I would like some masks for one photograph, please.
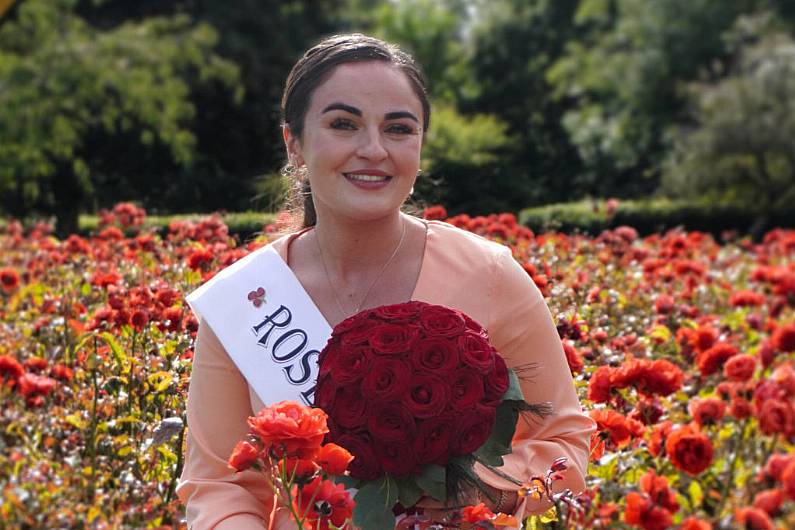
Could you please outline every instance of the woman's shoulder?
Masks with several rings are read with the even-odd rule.
[[[432,221],[426,221],[429,231],[433,236],[432,241],[434,245],[445,247],[445,251],[458,251],[470,255],[475,255],[481,259],[487,256],[495,257],[499,255],[510,251],[510,249],[504,245],[469,231],[457,227],[449,223],[434,220]]]

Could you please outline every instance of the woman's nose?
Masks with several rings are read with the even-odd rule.
[[[363,132],[361,142],[357,151],[357,154],[363,158],[379,160],[387,157],[388,153],[383,144],[383,138],[382,138],[379,130],[365,130]]]

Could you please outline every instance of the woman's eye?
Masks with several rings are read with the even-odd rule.
[[[332,121],[330,126],[334,129],[347,130],[355,130],[356,128],[355,124],[350,120],[342,118],[337,118]]]
[[[386,132],[396,134],[411,134],[415,131],[411,126],[403,124],[391,124],[386,127]]]

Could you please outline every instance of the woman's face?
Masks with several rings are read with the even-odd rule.
[[[306,165],[319,221],[328,216],[340,216],[358,220],[375,220],[395,213],[403,203],[414,184],[419,167],[422,138],[422,106],[404,73],[387,62],[369,61],[342,64],[334,69],[330,77],[314,91],[306,116],[302,138],[293,138],[285,127],[285,139],[291,163],[297,167]]]

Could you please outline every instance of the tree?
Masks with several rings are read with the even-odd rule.
[[[5,21],[0,29],[0,144],[0,189],[3,193],[3,208],[13,215],[22,216],[34,209],[56,215],[58,233],[63,235],[76,230],[78,213],[88,205],[99,178],[94,168],[98,158],[94,138],[101,135],[118,136],[147,150],[166,149],[175,165],[188,167],[195,157],[196,139],[189,125],[197,110],[189,99],[189,78],[218,82],[231,89],[237,87],[238,71],[235,65],[211,53],[218,36],[207,24],[193,24],[187,16],[158,17],[105,30],[94,27],[75,14],[76,0],[29,0],[19,5],[15,19]]]
[[[723,35],[740,14],[752,11],[760,2],[753,0],[722,2],[714,0],[668,0],[660,2],[643,0],[583,0],[578,7],[575,18],[579,36],[567,43],[565,55],[548,71],[548,77],[560,97],[572,99],[576,104],[563,116],[563,122],[584,164],[577,183],[594,195],[636,196],[649,193],[658,186],[662,163],[670,147],[665,132],[671,125],[685,119],[686,99],[679,86],[702,76],[717,77],[721,72],[711,72],[710,65],[726,58]]]
[[[463,113],[487,113],[498,117],[508,125],[507,133],[516,139],[511,148],[504,151],[499,164],[488,173],[480,176],[480,180],[490,180],[496,190],[491,196],[501,197],[503,208],[516,209],[533,204],[571,199],[577,192],[571,184],[580,170],[580,160],[559,121],[569,102],[552,98],[553,90],[546,78],[546,71],[562,53],[565,43],[574,36],[573,15],[580,0],[481,0],[474,3],[474,22],[467,32],[465,52],[469,66],[470,88],[460,106]]]
[[[664,189],[673,195],[700,194],[715,200],[743,204],[760,214],[756,230],[762,229],[770,212],[792,204],[795,199],[795,41],[786,33],[773,32],[741,45],[734,72],[717,82],[696,85],[693,90],[695,128],[680,131],[679,139],[663,180]],[[770,28],[770,17],[741,18],[738,26],[757,29],[762,24]]]

